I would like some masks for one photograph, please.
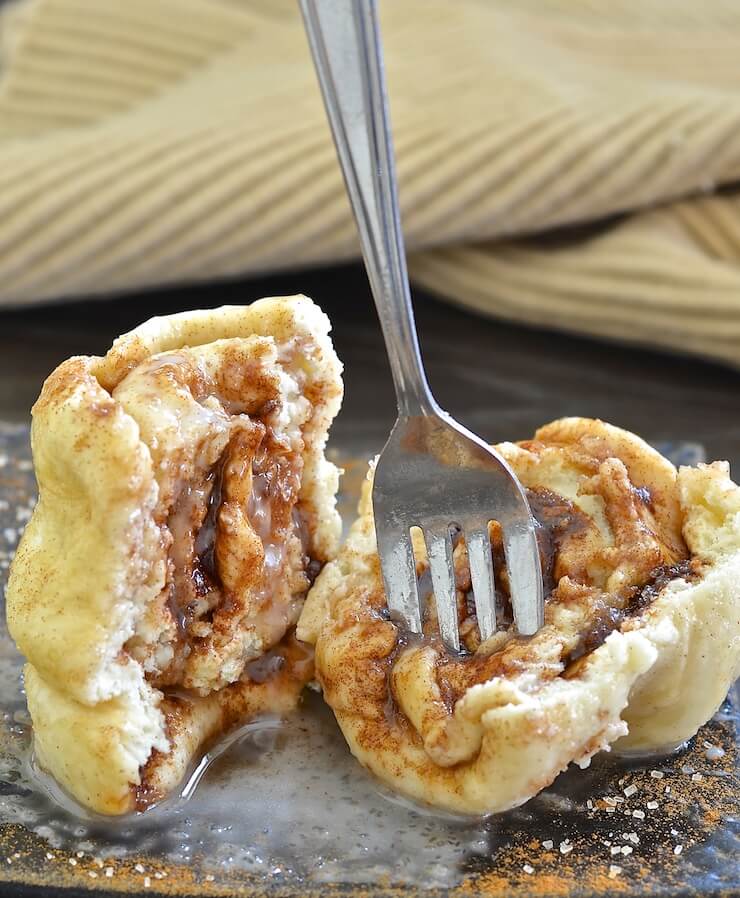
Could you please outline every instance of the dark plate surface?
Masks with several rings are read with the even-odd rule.
[[[740,804],[737,697],[678,755],[634,764],[602,754],[587,771],[571,770],[523,809],[485,821],[463,821],[420,812],[388,797],[352,760],[330,714],[313,694],[293,720],[266,720],[250,727],[212,763],[188,800],[176,800],[141,817],[114,824],[84,819],[52,802],[30,764],[28,723],[20,690],[19,659],[5,632],[0,633],[0,708],[0,895],[125,892],[207,895],[407,894],[425,890],[467,895],[740,894]],[[709,455],[740,463],[740,432],[736,412],[740,376],[716,366],[487,322],[419,297],[417,303],[420,331],[434,389],[443,405],[490,440],[525,438],[539,424],[565,414],[595,415],[629,428],[694,460],[701,444]],[[334,321],[336,344],[347,367],[347,400],[332,437],[334,449],[348,465],[345,510],[349,513],[363,466],[357,461],[378,450],[393,418],[393,400],[382,347],[361,270],[349,268],[258,282],[0,314],[0,421],[0,496],[0,582],[34,496],[28,452],[27,411],[45,374],[67,354],[103,352],[113,336],[153,314],[304,290],[326,306]]]

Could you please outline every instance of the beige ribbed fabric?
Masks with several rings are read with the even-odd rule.
[[[740,200],[729,192],[710,196],[715,187],[740,181],[740,5],[734,0],[515,0],[385,0],[381,7],[410,269],[415,282],[461,304],[501,317],[708,355],[740,363]],[[292,0],[21,0],[0,15],[0,301],[8,305],[298,266],[357,255],[356,239],[296,6]],[[560,226],[592,222],[624,212],[611,226],[576,230],[557,240],[530,236]]]
[[[415,254],[410,261],[411,275],[417,284],[468,307],[495,316],[547,327],[674,349],[740,366],[740,197],[713,197],[686,200],[627,218],[595,237],[559,241],[555,246],[543,240],[449,247]]]

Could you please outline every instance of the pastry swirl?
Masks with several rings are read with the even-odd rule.
[[[337,559],[326,566],[312,589],[298,625],[298,637],[316,644],[317,678],[355,757],[390,786],[412,798],[459,813],[486,814],[518,806],[546,786],[571,762],[586,765],[592,755],[618,741],[623,749],[655,751],[685,741],[715,712],[740,669],[740,489],[730,480],[726,463],[677,469],[637,436],[599,421],[570,417],[542,427],[531,441],[497,446],[526,487],[536,519],[547,592],[544,627],[533,637],[519,637],[513,629],[499,526],[489,525],[501,610],[496,635],[480,645],[464,541],[458,540],[454,550],[460,631],[466,652],[454,656],[442,645],[430,594],[422,638],[406,634],[388,615],[376,549],[368,480],[360,506],[360,515]],[[422,541],[416,544],[420,593],[432,593]]]

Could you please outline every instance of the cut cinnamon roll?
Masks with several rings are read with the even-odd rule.
[[[740,489],[730,479],[726,463],[677,469],[637,436],[598,421],[572,417],[542,427],[531,441],[498,446],[527,489],[538,530],[547,597],[544,628],[531,638],[518,637],[512,625],[507,578],[499,528],[492,522],[490,531],[499,603],[498,633],[480,644],[464,542],[458,541],[454,553],[463,654],[450,654],[439,637],[422,539],[416,544],[420,594],[429,596],[423,636],[408,635],[388,615],[377,556],[368,482],[361,501],[360,514],[336,560],[326,566],[312,589],[298,625],[299,638],[316,644],[317,678],[354,755],[389,786],[414,799],[459,813],[488,814],[520,805],[550,783],[573,761],[585,766],[593,754],[619,740],[619,748],[641,752],[664,751],[687,739],[715,712],[740,669]]]
[[[263,299],[251,305],[155,318],[117,340],[105,357],[75,357],[61,364],[46,382],[33,411],[32,444],[40,498],[12,565],[7,594],[8,624],[27,661],[25,680],[38,760],[79,801],[98,812],[112,814],[145,807],[171,792],[204,742],[257,713],[292,709],[313,671],[311,650],[295,640],[295,623],[315,574],[336,551],[341,523],[334,504],[339,472],[324,456],[328,428],[342,401],[341,368],[330,341],[328,319],[308,298]]]

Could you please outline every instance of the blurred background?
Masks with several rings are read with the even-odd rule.
[[[491,440],[525,438],[539,424],[565,413],[598,416],[635,430],[654,442],[690,440],[704,445],[709,455],[740,462],[740,430],[736,416],[740,335],[740,5],[729,0],[618,0],[608,3],[591,0],[380,0],[405,229],[420,336],[433,387],[443,406]],[[294,0],[0,0],[0,422],[25,422],[45,375],[68,354],[104,353],[114,337],[150,316],[294,292],[310,293],[333,317],[338,351],[347,365],[347,401],[333,438],[346,452],[375,452],[395,414],[390,380],[349,209]]]

